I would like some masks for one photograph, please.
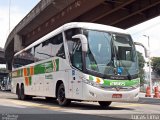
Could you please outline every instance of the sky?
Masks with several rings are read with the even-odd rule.
[[[19,23],[21,19],[23,19],[26,15],[40,0],[0,0],[0,39],[0,47],[4,48],[5,43],[9,33],[9,1],[11,1],[10,8],[10,31]],[[160,16],[146,22],[135,26],[128,29],[127,30],[132,36],[133,40],[139,42],[143,43],[147,48],[148,46],[148,38],[143,36],[144,35],[150,36],[149,37],[150,45],[151,57],[156,56],[160,57],[160,32],[159,34],[160,28]],[[137,47],[137,51],[138,50],[143,53],[143,49],[139,47]]]
[[[131,35],[133,39],[135,42],[139,42],[142,43],[149,51],[148,42],[148,37],[145,36],[149,36],[149,40],[150,50],[151,57],[160,57],[160,16],[157,17],[152,19],[138,25],[132,27],[126,30],[131,34]],[[144,53],[142,48],[138,47],[137,46],[137,50],[138,50],[143,53]]]
[[[5,43],[9,33],[9,3],[11,3],[10,6],[10,31],[27,15],[31,10],[40,0],[0,0],[0,29],[1,27],[0,32],[0,47],[4,48]]]

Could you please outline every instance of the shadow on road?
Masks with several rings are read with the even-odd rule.
[[[49,106],[53,107],[51,106],[65,108],[70,109],[85,110],[134,110],[134,109],[122,107],[113,107],[111,103],[111,106],[105,109],[101,108],[98,104],[93,104],[89,102],[87,103],[88,102],[82,103],[84,102],[78,102],[72,101],[70,105],[65,107],[63,107],[59,106],[56,100],[50,101],[52,100],[47,100],[44,98],[36,98],[36,97],[31,100],[27,100],[27,102],[36,103],[45,105]],[[10,99],[17,100],[17,98],[8,98]]]
[[[64,108],[71,109],[86,110],[134,110],[134,109],[123,107],[116,107],[112,106],[112,103],[111,106],[106,109],[102,109],[98,104],[96,104],[89,102],[75,102],[73,101],[68,107],[64,107]],[[39,103],[39,104],[51,106],[60,107],[56,101],[57,100],[51,101],[46,100],[44,97],[35,97],[31,100],[27,100],[27,102],[35,103]],[[130,103],[147,104],[156,105],[160,105],[160,99],[146,98],[140,98],[138,102],[127,102]],[[0,91],[0,98],[11,99],[17,100],[17,96],[16,95],[11,93],[7,91],[8,92],[4,92]],[[2,92],[2,96],[1,94]]]

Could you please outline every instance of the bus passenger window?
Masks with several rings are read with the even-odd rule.
[[[64,47],[63,38],[62,34],[59,34],[49,39],[51,46],[51,48],[52,56],[62,57],[61,58],[65,59],[65,54]]]
[[[18,68],[23,66],[26,65],[33,63],[34,63],[34,52],[32,48],[29,49],[20,53],[19,55],[15,56],[14,55],[13,64],[13,68]]]

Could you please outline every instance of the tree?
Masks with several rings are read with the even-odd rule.
[[[153,57],[151,60],[152,70],[158,74],[159,76],[160,74],[160,57]]]
[[[139,74],[141,87],[144,83],[144,72],[143,68],[145,63],[144,57],[141,55],[143,54],[137,51],[138,60],[139,70]]]

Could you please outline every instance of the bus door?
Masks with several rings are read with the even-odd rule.
[[[54,78],[55,77],[55,73],[47,73],[47,74],[45,74],[45,80],[44,80],[44,91],[46,96],[53,97],[56,95],[54,94],[55,92],[54,92],[54,87],[53,86],[55,86],[55,78]],[[54,77],[53,77],[54,76]]]
[[[72,75],[71,79],[72,91],[73,98],[77,99],[81,99],[82,97],[82,80],[79,74],[79,71],[73,70],[72,71]]]
[[[69,70],[69,89],[70,93],[69,93],[72,97],[72,98],[76,99],[80,99],[82,95],[82,83],[80,78],[79,80],[79,75],[82,71],[82,47],[81,40],[77,38],[78,39],[74,38],[73,40],[72,36],[76,34],[79,34],[80,32],[80,30],[76,28],[77,29],[69,29],[69,30],[65,32],[68,48],[69,56],[70,56],[70,60],[69,60],[71,63],[72,68],[73,69]]]
[[[72,76],[71,80],[73,88],[73,97],[77,99],[83,98],[82,97],[82,79],[80,77],[80,73],[82,73],[82,47],[81,47],[82,45],[80,41],[81,40],[72,40],[74,41],[73,43],[72,54],[70,54],[70,60],[72,64],[73,68],[72,69]]]
[[[45,77],[44,79],[44,74],[40,74],[36,76],[36,81],[35,79],[36,83],[35,82],[36,86],[35,84],[36,88],[36,94],[38,95],[42,95],[43,97],[44,93],[43,94],[44,90],[44,81]]]

